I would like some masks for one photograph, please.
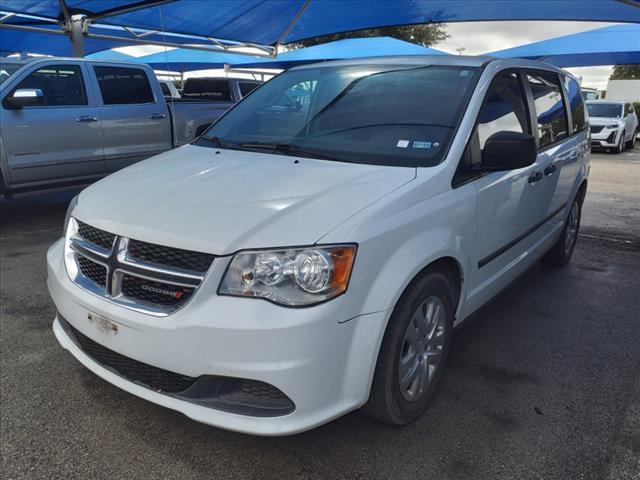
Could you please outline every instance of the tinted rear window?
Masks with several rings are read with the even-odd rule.
[[[141,69],[117,67],[110,67],[96,66],[94,68],[98,81],[104,105],[125,104],[141,104],[154,102],[154,98],[150,83],[145,72]]]
[[[191,78],[186,80],[183,92],[183,97],[190,98],[200,98],[217,101],[231,101],[231,93],[228,80],[224,79],[200,78]]]

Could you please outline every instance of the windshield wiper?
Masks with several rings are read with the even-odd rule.
[[[236,145],[227,143],[218,137],[216,136],[212,136],[202,135],[198,138],[207,140],[212,142],[218,144],[219,147],[227,149],[236,149],[237,147]]]
[[[305,148],[294,144],[280,143],[249,142],[247,143],[243,143],[238,146],[241,148],[252,149],[267,150],[271,153],[277,153],[302,157],[308,157],[329,160],[346,162],[351,161],[348,159],[335,157],[310,149]]]

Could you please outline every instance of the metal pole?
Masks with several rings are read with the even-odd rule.
[[[84,25],[85,15],[73,15],[70,20],[69,31],[70,38],[72,43],[72,56],[75,57],[80,58],[84,57]]]

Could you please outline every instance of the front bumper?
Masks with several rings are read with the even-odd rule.
[[[604,128],[597,133],[591,132],[591,146],[595,148],[615,148],[618,144],[621,133],[622,135],[622,130],[618,128],[614,129],[608,128]]]
[[[229,259],[217,258],[202,286],[186,306],[172,315],[160,318],[127,309],[78,287],[68,277],[62,259],[62,242],[58,241],[48,252],[48,286],[59,313],[72,327],[97,344],[135,361],[189,377],[216,376],[255,380],[276,387],[294,403],[295,409],[289,413],[269,417],[232,413],[161,393],[123,377],[98,362],[79,347],[57,318],[52,328],[60,344],[89,369],[112,384],[135,395],[179,412],[199,422],[235,431],[261,435],[286,435],[310,429],[358,408],[367,401],[378,349],[389,311],[361,315],[352,319],[341,317],[348,294],[315,307],[300,309],[283,308],[261,300],[216,296],[215,291]],[[96,317],[104,317],[118,327],[114,331],[90,320]]]

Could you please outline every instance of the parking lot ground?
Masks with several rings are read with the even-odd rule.
[[[236,434],[194,423],[181,415],[124,393],[93,375],[57,345],[50,328],[55,311],[46,289],[45,250],[59,237],[69,194],[2,203],[0,294],[1,476],[6,479],[170,478],[235,479],[416,479],[420,478],[537,479],[639,479],[640,470],[640,153],[618,155],[594,154],[581,236],[572,262],[565,269],[536,265],[456,334],[444,382],[427,414],[406,428],[383,426],[356,412],[310,432],[291,437],[261,438]]]

